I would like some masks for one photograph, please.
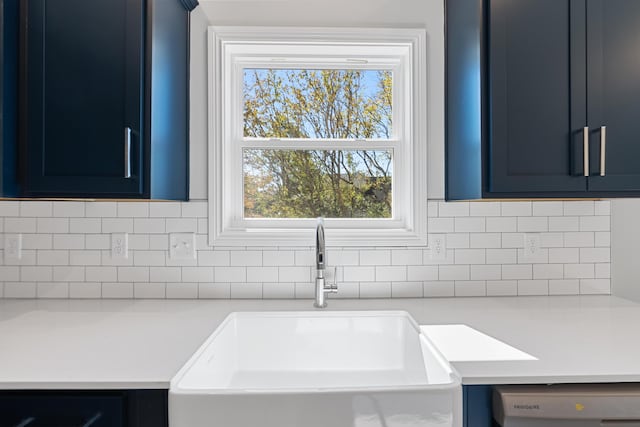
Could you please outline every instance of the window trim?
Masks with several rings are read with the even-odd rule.
[[[239,221],[232,219],[239,213],[230,207],[244,191],[231,174],[242,170],[242,165],[229,165],[229,138],[237,137],[237,130],[233,126],[233,116],[239,113],[223,114],[232,105],[237,108],[240,103],[233,99],[224,76],[237,76],[239,63],[233,61],[233,55],[248,55],[257,43],[274,43],[281,46],[310,45],[323,46],[345,51],[353,50],[355,46],[371,51],[380,46],[397,53],[400,46],[407,50],[407,65],[403,71],[404,93],[408,94],[406,100],[394,87],[394,106],[405,104],[405,123],[395,123],[398,116],[394,110],[394,136],[388,140],[383,140],[366,147],[394,146],[394,162],[393,219],[326,219],[327,243],[333,246],[427,246],[427,175],[426,171],[427,149],[427,71],[426,32],[422,29],[253,27],[208,27],[209,43],[209,114],[208,128],[209,164],[209,244],[213,246],[308,246],[312,244],[315,219],[268,219],[269,226],[262,227],[266,220],[243,219]],[[403,179],[397,175],[398,166],[411,168],[411,172],[405,174]],[[396,163],[396,155],[400,151],[405,163]],[[293,60],[280,68],[291,68],[297,64]],[[350,141],[340,141],[341,148],[350,147]],[[252,223],[262,225],[256,228],[245,226]],[[408,143],[395,145],[404,138]],[[283,146],[292,141],[281,140]],[[277,225],[286,221],[287,227]],[[229,188],[225,189],[225,182],[229,182]],[[405,129],[406,134],[397,131]],[[260,64],[259,58],[253,63]]]

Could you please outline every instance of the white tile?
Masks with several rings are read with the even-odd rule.
[[[149,267],[131,267],[125,266],[123,267],[118,267],[118,282],[149,282]]]
[[[102,231],[102,222],[100,218],[71,218],[69,221],[70,231],[71,233],[86,234],[100,234]]]
[[[128,299],[134,297],[133,287],[133,283],[102,283],[102,298],[119,299]]]
[[[4,259],[4,264],[7,265],[37,265],[36,254],[36,250],[28,250],[22,249],[22,258],[18,260],[14,259]]]
[[[391,282],[395,281],[398,282],[407,280],[407,266],[375,266],[375,280],[379,282]]]
[[[419,298],[423,297],[423,284],[422,280],[417,282],[392,282],[391,288],[392,298]]]
[[[540,233],[540,247],[545,248],[564,247],[564,233],[556,232],[549,232],[547,233]]]
[[[333,265],[348,266],[354,266],[359,265],[359,250],[331,250],[330,260]]]
[[[549,232],[564,232],[579,231],[579,225],[580,217],[549,217]]]
[[[603,295],[611,295],[611,283],[610,279],[584,279],[580,281],[580,294],[587,295],[594,295],[598,294]]]
[[[438,216],[442,218],[443,217],[450,217],[469,216],[470,211],[469,202],[440,202],[438,207],[439,211]]]
[[[118,217],[122,218],[139,217],[149,217],[149,202],[117,202]]]
[[[171,299],[198,299],[198,283],[190,283],[180,282],[178,283],[166,283],[166,298]]]
[[[610,216],[585,216],[580,218],[580,231],[610,231]]]
[[[486,260],[487,264],[517,264],[517,249],[486,249]]]
[[[53,236],[53,249],[85,249],[85,234],[57,234]]]
[[[300,283],[295,283],[295,299],[313,299],[315,291],[314,284],[309,282],[304,282]],[[340,284],[339,286],[344,286],[344,284]],[[360,285],[356,283],[356,285]]]
[[[20,217],[51,217],[53,213],[52,202],[46,201],[21,201],[20,204]]]
[[[505,280],[523,280],[532,279],[533,275],[532,271],[532,265],[502,265],[502,278]]]
[[[502,216],[506,217],[511,216],[532,216],[532,202],[520,202],[522,201],[514,202],[510,202],[506,201],[501,204],[502,208]]]
[[[532,203],[533,211],[533,216],[563,216],[563,201],[541,201]]]
[[[575,279],[565,279],[563,280],[549,280],[549,295],[579,295],[579,280]]]
[[[166,287],[165,283],[134,283],[134,298],[139,299],[162,299],[166,298]]]
[[[549,231],[548,222],[548,217],[519,217],[517,220],[517,232],[545,232]]]
[[[424,282],[423,291],[424,297],[453,297],[455,294],[455,283],[452,281],[430,281]]]
[[[391,282],[360,282],[360,298],[390,298],[392,294],[391,286]]]
[[[214,272],[214,278],[216,282],[242,283],[246,281],[246,267],[215,267]]]
[[[132,251],[139,251],[137,250],[145,251],[149,250],[149,235],[143,234],[130,234],[128,237],[128,248],[130,252],[130,257]]]
[[[90,283],[76,282],[74,283],[69,283],[69,297],[78,299],[101,298],[101,283]]]
[[[486,232],[517,232],[517,217],[496,217],[494,218],[486,218]]]
[[[468,249],[470,246],[470,233],[447,233],[445,236],[446,242],[445,240],[446,245],[445,245],[447,249]]]
[[[85,248],[89,250],[93,249],[94,250],[106,250],[110,249],[110,235],[105,235],[100,234],[96,235],[85,235]]]
[[[165,265],[168,266],[197,266],[198,264],[198,260],[197,258],[199,254],[199,250],[196,254],[196,259],[191,258],[182,260],[183,259],[177,259],[179,260],[173,259],[171,258],[168,251],[166,251],[165,254]]]
[[[4,231],[7,233],[36,233],[37,229],[36,224],[36,218],[4,218]]]
[[[198,221],[198,228],[197,232],[200,234],[207,234],[208,236],[208,219],[206,218],[199,218]]]
[[[263,298],[268,299],[291,299],[295,298],[295,283],[279,283],[263,283]]]
[[[165,228],[166,220],[165,219],[155,218],[134,218],[134,232],[142,234],[164,234],[166,231],[166,226]]]
[[[429,233],[446,233],[454,231],[454,218],[428,218],[428,224],[427,228]]]
[[[454,263],[454,250],[448,249],[445,254],[445,259],[434,259],[432,256],[431,251],[432,250],[428,249],[423,251],[423,265],[445,265]]]
[[[214,283],[198,283],[198,297],[202,299],[229,299],[231,295],[231,287],[230,283]]]
[[[166,233],[183,232],[197,232],[198,226],[198,222],[196,218],[166,218]]]
[[[150,282],[178,282],[182,281],[182,267],[155,267],[150,269]]]
[[[45,282],[51,281],[53,276],[52,267],[48,266],[24,266],[20,268],[20,280],[24,282],[38,282],[40,281]]]
[[[95,202],[85,202],[85,216],[88,217],[104,218],[117,216],[117,204],[114,202],[110,202],[99,201]]]
[[[117,282],[117,268],[112,266],[89,266],[85,268],[85,274],[87,282]]]
[[[517,282],[516,280],[499,280],[497,281],[487,281],[486,284],[487,292],[487,296],[516,296],[518,291]]]
[[[215,251],[199,251],[198,256],[198,265],[203,266],[230,266],[230,251],[223,251],[217,250]]]
[[[102,218],[102,232],[106,234],[107,233],[133,233],[134,227],[133,219],[129,218]]]
[[[196,248],[198,251],[203,250],[209,250],[213,248],[208,244],[208,237],[209,236],[205,235],[196,234],[195,236],[196,242]]]
[[[500,265],[471,265],[471,274],[470,278],[475,281],[480,280],[500,280],[502,277],[502,269]]]
[[[22,249],[53,249],[53,239],[51,234],[23,234],[22,239]]]
[[[591,279],[595,277],[595,268],[593,264],[565,264],[564,268],[565,270],[565,279]]]
[[[208,213],[208,205],[206,201],[191,201],[193,202],[183,203],[182,206],[182,217],[186,218],[188,217],[203,218],[207,217]]]
[[[69,252],[66,250],[37,250],[37,261],[38,265],[47,265],[51,266],[56,265],[69,265]],[[51,280],[50,278],[45,280]]]
[[[85,203],[83,202],[59,201],[57,202],[53,202],[53,217],[85,217]]]
[[[549,285],[548,280],[518,280],[518,296],[543,295],[549,295]]]
[[[427,203],[428,216],[429,218],[438,216],[438,207],[439,201],[429,200]]]
[[[132,251],[135,266],[151,266],[156,267],[165,265],[166,255],[165,251],[154,251],[140,250]],[[156,282],[156,280],[151,280],[151,282]]]
[[[152,250],[165,250],[165,251],[169,249],[169,239],[168,235],[149,235],[149,249]]]
[[[580,248],[580,263],[606,263],[610,262],[610,248]]]
[[[20,279],[20,267],[16,266],[0,266],[0,277],[2,281],[11,282],[18,282]]]
[[[364,266],[391,265],[391,252],[388,250],[360,250],[360,265]]]
[[[294,252],[295,265],[302,266],[316,266],[315,254],[315,250],[299,250]],[[333,264],[330,256],[330,252],[325,254],[325,265]]]
[[[96,250],[92,251],[84,250],[70,250],[69,253],[69,265],[86,266],[97,266],[101,265],[101,252]]]
[[[564,279],[564,268],[562,264],[533,264],[533,279]]]
[[[419,282],[427,281],[431,281],[438,280],[438,276],[439,266],[408,266],[407,276],[407,280],[412,281],[421,281]]]
[[[36,290],[36,298],[69,298],[69,284],[61,282],[41,282],[37,283]]]
[[[568,232],[564,234],[564,247],[593,247],[595,241],[593,232]]]
[[[471,202],[470,205],[470,216],[475,216],[490,217],[494,216],[497,217],[501,216],[501,202]]]
[[[595,278],[602,279],[600,278],[604,278],[608,279],[611,278],[611,264],[607,263],[602,263],[604,264],[595,264]]]
[[[573,216],[594,215],[594,201],[565,201],[564,204],[564,216]]]
[[[502,248],[524,248],[524,233],[502,233]]]
[[[455,218],[454,229],[456,233],[473,232],[485,232],[486,228],[485,217],[461,217],[459,218]]]
[[[518,249],[518,264],[540,263],[538,264],[545,263],[549,263],[549,249],[543,248],[539,248],[535,254],[525,254],[524,249]]]
[[[485,264],[486,260],[485,251],[484,249],[456,249],[454,257],[455,261],[455,264]]]
[[[485,281],[455,281],[455,297],[475,297],[486,296],[486,285]]]
[[[610,201],[596,201],[594,204],[595,211],[594,214],[597,215],[610,215]]]
[[[549,248],[549,263],[579,263],[579,248]]]
[[[231,286],[231,293],[230,297],[233,299],[259,299],[263,298],[263,291],[261,283],[244,283],[246,284],[234,285]]]
[[[4,282],[4,298],[36,298],[36,284],[32,282]]]
[[[375,267],[369,266],[344,266],[344,281],[351,282],[371,282],[375,281]]]
[[[19,210],[20,202],[16,201],[0,201],[0,217],[16,217],[20,216]]]
[[[247,277],[246,281],[249,283],[264,282],[278,282],[279,278],[279,272],[278,267],[272,266],[268,267],[247,267]]]
[[[391,251],[391,265],[404,265],[411,266],[418,265],[422,264],[422,250],[414,249],[395,249]]]
[[[607,247],[611,245],[611,239],[610,237],[611,233],[609,232],[595,232],[595,246],[598,247]]]
[[[502,241],[502,237],[500,233],[471,233],[470,236],[470,248],[501,248]]]
[[[470,267],[467,265],[441,265],[439,268],[439,279],[442,280],[448,281],[465,280],[469,280],[470,276]]]
[[[182,216],[181,211],[181,203],[177,202],[149,202],[149,217],[156,218],[166,218],[170,217],[179,218]]]
[[[356,282],[340,282],[338,285],[338,293],[333,293],[328,297],[331,299],[349,299],[360,298],[360,283]],[[315,298],[312,294],[310,298]]]
[[[255,250],[251,251],[230,251],[230,266],[262,266],[262,251]]]

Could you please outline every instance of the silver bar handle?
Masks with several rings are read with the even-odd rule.
[[[606,174],[606,126],[602,126],[600,130],[600,176],[604,177]]]
[[[125,127],[125,133],[124,156],[124,163],[125,165],[124,178],[131,178],[131,156],[132,134],[132,129],[129,127]]]
[[[583,166],[584,171],[583,175],[588,178],[589,174],[589,127],[583,127]]]

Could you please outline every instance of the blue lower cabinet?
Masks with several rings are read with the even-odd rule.
[[[469,386],[463,386],[463,407],[464,413],[463,415],[464,427],[490,427],[498,425],[493,422],[492,409],[492,391],[493,389],[491,385],[471,385]]]
[[[167,415],[167,390],[130,390],[126,391],[0,391],[0,427],[14,427],[18,426],[31,427],[148,427],[154,426],[163,427],[168,426]]]

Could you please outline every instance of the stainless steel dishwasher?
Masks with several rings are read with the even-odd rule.
[[[512,386],[495,386],[493,393],[493,416],[498,425],[505,427],[640,427],[640,384],[620,384],[540,385]]]

